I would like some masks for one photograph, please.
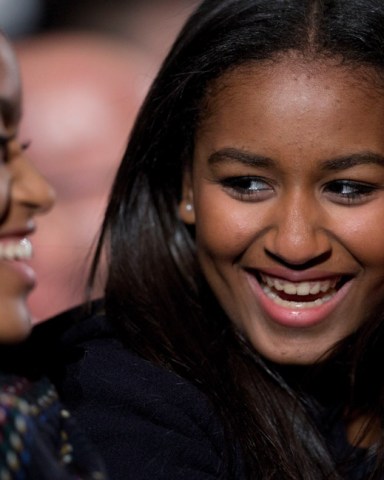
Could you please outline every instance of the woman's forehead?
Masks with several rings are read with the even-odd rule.
[[[204,97],[200,114],[200,123],[210,118],[220,108],[234,98],[246,88],[257,91],[264,91],[264,101],[271,101],[268,90],[280,92],[284,98],[290,93],[288,88],[300,84],[318,84],[328,90],[327,83],[339,85],[341,89],[349,88],[359,90],[364,94],[370,96],[382,96],[384,91],[383,79],[374,67],[363,65],[346,65],[338,58],[330,58],[307,60],[299,54],[291,54],[284,57],[259,62],[251,61],[238,66],[225,72],[209,85]]]

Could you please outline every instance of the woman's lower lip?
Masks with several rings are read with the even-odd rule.
[[[347,282],[343,287],[333,294],[329,300],[318,306],[306,307],[302,304],[296,308],[294,307],[286,307],[278,304],[268,297],[257,279],[254,275],[247,273],[248,280],[261,308],[265,313],[267,317],[277,324],[290,328],[307,328],[315,326],[327,320],[329,316],[336,308],[346,296],[352,283],[351,281]]]
[[[16,260],[0,260],[1,264],[6,268],[9,274],[16,275],[26,290],[30,290],[34,288],[36,284],[36,276],[35,272],[31,266],[24,261]]]

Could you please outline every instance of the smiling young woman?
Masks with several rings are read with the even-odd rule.
[[[164,64],[142,108],[114,184],[95,261],[93,278],[104,246],[108,249],[109,272],[105,294],[105,309],[96,304],[96,313],[73,325],[60,341],[74,356],[54,373],[59,388],[86,430],[103,452],[113,479],[258,479],[293,480],[382,479],[384,468],[383,402],[384,302],[384,3],[380,0],[205,0],[189,21]],[[37,327],[36,336],[53,329],[58,321]],[[70,320],[65,316],[59,320],[60,330]]]
[[[31,258],[32,249],[29,237],[35,229],[35,215],[44,212],[52,206],[53,198],[52,189],[26,159],[24,153],[24,145],[20,144],[17,135],[21,113],[21,90],[19,74],[15,57],[7,40],[0,33],[0,281],[1,285],[0,294],[0,339],[2,343],[21,340],[30,332],[31,326],[30,314],[26,305],[26,296],[34,286],[35,282],[34,273],[25,261]]]
[[[31,257],[33,248],[30,237],[36,229],[35,216],[49,210],[54,200],[54,192],[25,156],[25,146],[19,142],[18,133],[21,116],[21,88],[17,62],[10,45],[5,37],[0,33],[0,366],[0,478],[5,480],[12,479],[39,480],[102,480],[106,478],[100,460],[78,430],[72,417],[59,400],[55,388],[45,376],[34,354],[29,358],[30,350],[23,342],[31,331],[31,316],[27,306],[27,296],[35,285],[35,274],[27,262]],[[46,357],[43,362],[50,362]]]
[[[381,231],[384,221],[384,93],[367,87],[368,69],[347,68],[326,60],[308,60],[292,53],[270,65],[252,65],[234,70],[217,80],[207,99],[207,107],[196,134],[191,171],[187,173],[183,195],[194,208],[188,211],[181,202],[180,216],[185,222],[195,226],[197,255],[206,278],[219,302],[232,320],[244,333],[258,352],[277,363],[301,364],[314,363],[341,339],[354,332],[365,320],[367,313],[376,311],[384,299],[384,254]]]

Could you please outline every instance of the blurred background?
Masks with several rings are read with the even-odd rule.
[[[96,240],[110,188],[137,113],[149,87],[172,43],[188,17],[197,5],[199,0],[0,0],[0,27],[13,41],[19,57],[24,88],[24,113],[19,139],[31,142],[27,154],[56,189],[57,201],[52,212],[38,220],[38,232],[33,236],[34,257],[31,263],[38,275],[38,286],[30,298],[30,306],[36,322],[46,319],[85,300],[86,283],[92,247]],[[100,296],[103,285],[103,276],[101,271],[99,284],[93,293],[94,297]]]

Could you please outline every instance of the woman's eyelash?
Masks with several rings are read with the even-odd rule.
[[[245,201],[256,201],[265,199],[270,193],[273,190],[271,186],[266,180],[261,177],[249,176],[239,176],[237,177],[231,177],[225,178],[220,181],[221,185],[228,191],[230,195],[237,199]]]
[[[238,177],[231,177],[221,180],[221,183],[225,186],[232,188],[235,188],[250,191],[257,191],[269,189],[271,188],[267,182],[263,178],[259,177],[245,176],[240,176]]]
[[[324,186],[323,191],[330,199],[333,202],[343,205],[357,205],[363,203],[369,199],[370,195],[383,188],[382,186],[358,181],[341,179],[330,181]],[[273,194],[274,188],[270,181],[268,181],[262,177],[252,176],[235,176],[224,178],[219,182],[228,193],[231,196],[242,201],[259,201],[267,199]]]
[[[367,183],[348,180],[338,180],[330,182],[326,185],[324,190],[329,193],[338,197],[343,201],[350,202],[362,200],[371,195],[382,187],[376,185]]]

